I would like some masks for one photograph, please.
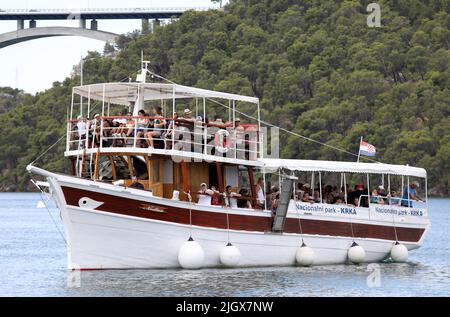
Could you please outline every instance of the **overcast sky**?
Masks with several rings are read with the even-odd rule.
[[[0,49],[0,87],[7,86],[21,89],[32,94],[50,88],[54,81],[61,81],[71,74],[73,65],[77,64],[82,56],[86,55],[87,51],[103,51],[104,42],[80,37],[49,37],[20,43]],[[182,0],[77,0],[70,1],[52,0],[0,0],[0,9],[25,9],[64,8],[119,8],[174,7],[219,7],[208,0],[198,0],[194,1]],[[141,28],[141,20],[98,20],[98,29],[119,34],[133,31]],[[45,21],[37,20],[37,26],[78,26],[78,21]],[[0,21],[0,33],[14,31],[17,27],[17,21]],[[28,29],[28,20],[24,26]],[[89,20],[86,25],[89,27]]]

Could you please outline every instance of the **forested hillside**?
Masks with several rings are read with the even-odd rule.
[[[377,1],[381,7],[381,28],[369,28],[366,23],[368,1],[269,0],[259,1],[234,0],[222,11],[190,12],[168,25],[159,27],[153,34],[134,33],[121,36],[114,47],[106,45],[104,56],[92,52],[84,64],[85,82],[117,81],[127,77],[139,68],[141,49],[155,72],[181,84],[254,96],[261,98],[262,119],[292,131],[356,153],[360,136],[377,147],[379,161],[425,167],[429,173],[429,184],[435,194],[449,195],[450,167],[450,25],[449,2],[445,0],[391,0]],[[70,78],[33,97],[7,89],[0,90],[0,165],[2,190],[24,190],[29,186],[25,166],[63,134],[72,85],[80,84],[75,71]],[[281,157],[292,158],[355,160],[352,156],[282,133]],[[57,172],[68,167],[63,157],[64,141],[46,155],[39,165]]]

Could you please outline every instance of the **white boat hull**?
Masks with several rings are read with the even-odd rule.
[[[181,247],[191,235],[201,246],[206,256],[202,267],[221,267],[220,253],[229,241],[239,249],[241,256],[238,267],[267,266],[289,266],[296,265],[296,252],[303,242],[314,250],[314,265],[342,264],[349,263],[347,252],[354,241],[365,249],[365,262],[378,262],[388,257],[395,240],[316,234],[278,233],[255,231],[231,230],[164,221],[133,216],[97,209],[96,205],[77,206],[67,203],[62,188],[71,185],[76,190],[83,190],[82,195],[108,194],[110,198],[124,199],[126,195],[128,202],[143,201],[141,191],[120,188],[106,184],[99,185],[94,182],[37,170],[42,175],[47,176],[52,197],[56,202],[60,210],[68,243],[68,269],[121,269],[144,268],[180,268],[178,254]],[[410,225],[423,231],[418,241],[399,241],[410,250],[420,247],[429,225],[428,220],[424,222]],[[167,201],[168,210],[187,203]],[[148,197],[144,200],[149,203],[162,203],[160,198]],[[265,217],[263,212],[246,212],[255,217]],[[225,213],[239,212],[219,208],[215,213]],[[381,223],[373,220],[358,221],[369,225]]]
[[[204,267],[222,267],[219,256],[221,249],[228,243],[228,232],[224,230],[193,227],[152,220],[121,216],[69,207],[65,218],[69,220],[72,231],[71,242],[69,246],[69,269],[113,269],[136,268],[179,268],[178,251],[191,235],[203,248],[205,255]],[[302,244],[302,238],[297,235],[230,231],[230,240],[241,252],[240,266],[244,267],[253,266],[290,266],[296,264],[295,256],[297,249]],[[378,262],[388,257],[394,242],[374,239],[355,239],[340,237],[312,236],[304,235],[304,242],[314,250],[315,256],[313,265],[339,264],[348,263],[347,251],[354,240],[366,250],[366,262]],[[410,250],[419,247],[413,244],[405,245]]]

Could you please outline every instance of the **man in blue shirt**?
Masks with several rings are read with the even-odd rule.
[[[423,201],[423,200],[417,193],[416,187],[417,188],[419,188],[419,184],[416,180],[410,184],[409,188],[405,188],[404,193],[403,191],[402,201],[401,205],[405,207],[413,207],[412,199],[413,200],[419,201]]]
[[[129,187],[131,188],[144,190],[145,189],[144,185],[139,182],[137,177],[135,176],[133,176],[132,179],[133,182],[132,183]]]

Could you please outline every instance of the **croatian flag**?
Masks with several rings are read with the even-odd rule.
[[[376,154],[376,148],[372,145],[362,140],[361,140],[360,144],[360,148],[359,151],[360,155],[371,156],[375,156]]]

